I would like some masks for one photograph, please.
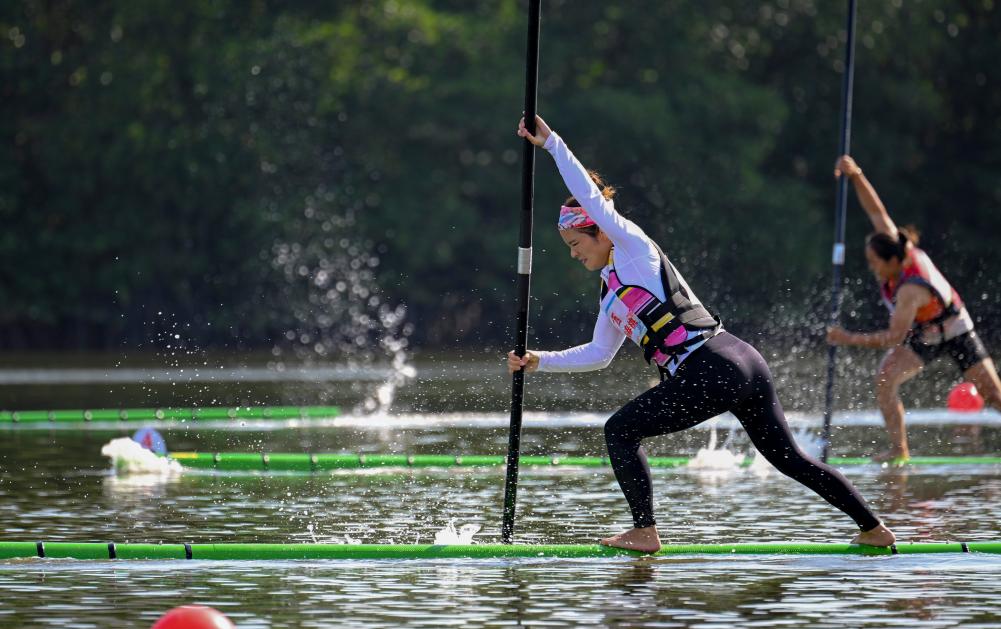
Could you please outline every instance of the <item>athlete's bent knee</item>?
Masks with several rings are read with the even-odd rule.
[[[604,426],[604,434],[606,443],[611,447],[617,445],[623,444],[634,440],[631,434],[632,432],[627,418],[617,413],[607,420]]]
[[[604,425],[604,433],[606,441],[610,442],[617,439],[622,432],[621,421],[617,419],[619,415],[614,415],[608,419]]]
[[[887,372],[879,371],[874,378],[874,383],[877,397],[881,399],[886,399],[891,400],[897,397],[899,389],[900,381],[899,377],[895,374],[891,372]]]

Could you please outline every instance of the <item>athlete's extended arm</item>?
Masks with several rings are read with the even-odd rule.
[[[534,136],[527,132],[523,118],[519,123],[518,135],[550,152],[569,191],[597,225],[613,242],[617,247],[646,253],[648,246],[645,238],[636,238],[635,225],[616,211],[614,204],[610,199],[605,199],[601,191],[592,179],[586,168],[578,161],[564,141],[549,127],[541,117],[536,116],[536,132]]]
[[[850,156],[844,155],[837,162],[834,173],[836,178],[842,175],[847,176],[852,183],[859,201],[869,218],[874,228],[877,232],[886,234],[895,239],[899,237],[896,225],[889,216],[887,211],[872,185],[865,177],[862,170]]]
[[[895,307],[888,329],[870,333],[857,333],[849,332],[838,326],[834,326],[828,329],[827,342],[833,345],[847,345],[874,348],[888,348],[902,343],[910,331],[919,308],[928,302],[930,295],[926,288],[909,284],[901,287],[897,293]]]
[[[508,355],[507,369],[512,373],[522,368],[528,373],[535,371],[564,372],[578,372],[602,369],[608,365],[621,347],[625,339],[625,335],[614,327],[605,316],[599,313],[595,323],[592,340],[587,343],[560,351],[529,351],[521,360],[512,351]]]
[[[553,372],[577,372],[598,370],[607,367],[623,344],[626,336],[613,326],[606,315],[600,312],[596,318],[591,342],[559,351],[550,351],[538,352],[539,358],[539,370]]]

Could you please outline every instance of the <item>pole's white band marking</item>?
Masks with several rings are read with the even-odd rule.
[[[532,260],[532,248],[524,248],[518,247],[518,260],[517,273],[527,275],[531,274]]]
[[[837,265],[843,265],[845,260],[845,245],[842,243],[835,243],[832,254],[832,262]]]

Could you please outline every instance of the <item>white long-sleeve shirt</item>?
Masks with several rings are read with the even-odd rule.
[[[640,227],[617,212],[613,201],[604,198],[600,190],[563,140],[553,131],[543,147],[553,156],[559,171],[570,192],[597,225],[612,240],[615,270],[622,284],[642,287],[664,302],[666,297],[660,274],[661,258],[655,244]],[[535,351],[539,358],[539,370],[553,372],[575,372],[601,369],[607,366],[621,347],[626,337],[599,308],[591,342],[560,351]],[[691,346],[690,351],[668,362],[667,369],[673,375],[682,360],[702,344]],[[700,303],[681,275],[674,270],[693,303]],[[699,332],[692,332],[689,338],[697,336]]]

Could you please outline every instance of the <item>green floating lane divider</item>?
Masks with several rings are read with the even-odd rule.
[[[50,410],[0,411],[0,424],[76,423],[117,421],[122,422],[202,420],[266,420],[332,418],[340,415],[340,408],[335,406],[263,406],[261,407],[212,407],[190,408],[138,408],[78,410]]]
[[[495,544],[446,545],[342,544],[252,544],[232,543],[210,544],[138,544],[51,542],[0,542],[0,560],[36,558],[95,560],[154,560],[177,559],[212,560],[331,560],[501,558],[582,558],[618,556],[641,556],[638,552],[597,545],[513,545]],[[782,543],[686,544],[665,546],[656,556],[681,555],[871,555],[969,553],[1001,554],[1001,542],[937,543],[907,543],[885,548],[837,543]]]
[[[279,453],[212,453],[176,452],[169,455],[184,467],[228,471],[322,472],[332,470],[389,467],[496,467],[505,465],[505,457],[501,455],[422,455],[337,453],[315,454]],[[610,465],[607,457],[557,456],[522,456],[519,461],[525,466],[605,467]],[[984,465],[1001,464],[1001,457],[987,456],[941,456],[937,457],[914,457],[901,464],[913,466],[928,465]],[[685,466],[691,461],[686,457],[648,457],[649,465],[654,468],[673,468]],[[876,465],[866,458],[834,458],[829,461],[835,465]],[[743,465],[748,467],[751,461],[745,461]]]

